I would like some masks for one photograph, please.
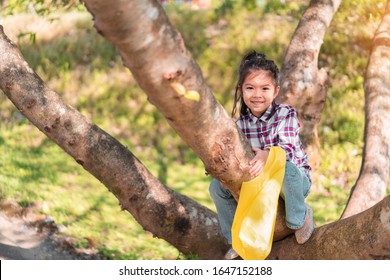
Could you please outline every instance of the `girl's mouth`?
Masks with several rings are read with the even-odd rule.
[[[253,100],[250,102],[256,105],[260,105],[264,103],[264,101],[257,100]]]

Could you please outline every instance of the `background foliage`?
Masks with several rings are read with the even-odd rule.
[[[160,113],[149,103],[128,70],[124,68],[115,48],[98,35],[92,25],[92,18],[78,1],[34,1],[13,0],[1,1],[2,9],[0,21],[9,37],[18,44],[27,61],[51,88],[61,95],[63,99],[124,144],[167,186],[192,198],[214,210],[214,206],[208,194],[209,177],[205,176],[202,163],[180,138],[174,133]],[[14,200],[25,207],[33,203],[39,205],[40,212],[51,215],[63,233],[74,236],[74,245],[81,248],[94,247],[108,259],[171,259],[192,257],[180,255],[177,250],[162,240],[155,239],[141,228],[127,212],[121,212],[116,199],[106,188],[25,119],[2,93],[0,99],[0,201]],[[327,69],[331,82],[319,132],[322,148],[322,162],[309,198],[318,225],[338,219],[345,205],[349,192],[359,173],[363,144],[364,114],[364,98],[363,83],[372,37],[383,13],[386,0],[344,0],[326,35],[319,59],[319,66]],[[213,1],[213,10],[191,10],[184,5],[167,5],[165,9],[171,21],[182,34],[189,49],[202,69],[205,79],[228,112],[232,110],[233,90],[236,78],[236,68],[243,54],[252,49],[264,52],[281,67],[283,55],[308,1],[292,1],[271,0],[267,1]]]

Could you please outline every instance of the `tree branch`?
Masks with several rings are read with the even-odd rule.
[[[348,203],[342,215],[342,219],[360,212],[378,203],[385,195],[387,186],[389,181],[390,163],[390,132],[387,128],[390,122],[390,81],[389,77],[390,69],[390,2],[389,0],[382,20],[373,38],[373,44],[365,76],[365,124],[363,158],[362,164],[359,176],[355,185],[352,189]]]
[[[0,24],[0,88],[27,119],[72,157],[90,173],[105,185],[117,198],[123,210],[130,212],[142,227],[157,237],[162,238],[186,254],[193,253],[204,259],[220,259],[227,248],[227,244],[220,231],[216,214],[207,208],[192,200],[178,193],[174,192],[159,182],[131,152],[110,135],[91,122],[72,107],[64,103],[56,93],[49,89],[33,70],[29,66],[18,49],[6,36],[3,32],[3,28]]]
[[[124,63],[131,71],[141,87],[147,95],[150,102],[154,104],[184,141],[190,146],[203,162],[208,173],[225,183],[232,192],[235,197],[239,197],[239,190],[243,181],[247,181],[251,179],[248,172],[248,164],[253,155],[250,147],[246,140],[226,111],[216,100],[210,88],[206,85],[198,66],[187,49],[181,36],[170,23],[158,1],[154,0],[117,1],[84,0],[86,7],[94,16],[94,24],[99,33],[118,48]],[[199,97],[199,100],[188,98],[187,93]]]
[[[274,243],[271,253],[267,259],[316,259],[351,260],[384,259],[390,259],[390,195],[371,208],[361,213],[346,219],[342,220],[317,228],[309,241],[303,245],[299,245],[292,236],[281,241]]]
[[[319,144],[317,129],[325,103],[327,93],[328,81],[328,77],[325,69],[318,70],[318,60],[320,49],[323,43],[323,39],[334,15],[338,9],[341,0],[312,0],[309,6],[305,11],[293,35],[285,55],[283,65],[281,72],[281,91],[277,98],[279,102],[292,104],[297,110],[301,125],[300,137],[308,155],[310,164],[313,170],[317,170],[320,163]]]

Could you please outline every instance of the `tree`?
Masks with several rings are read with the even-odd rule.
[[[10,42],[2,31],[0,42],[0,87],[21,112],[36,126],[69,154],[88,171],[105,184],[119,200],[123,209],[128,210],[145,229],[168,241],[184,253],[196,253],[202,258],[221,258],[227,246],[220,232],[215,214],[187,198],[170,190],[153,177],[132,154],[117,141],[63,102],[55,93],[46,87],[41,79],[29,68],[15,45]],[[211,175],[223,181],[238,199],[241,182],[249,179],[246,169],[252,154],[243,136],[220,104],[215,100],[210,89],[204,82],[199,68],[189,54],[179,33],[174,30],[157,1],[118,1],[113,3],[105,1],[85,1],[87,7],[95,18],[95,25],[99,32],[119,49],[125,65],[130,69],[150,100],[163,114],[176,131],[198,155]],[[276,243],[269,258],[331,258],[337,256],[341,258],[360,258],[387,257],[389,249],[379,244],[389,244],[389,198],[362,214],[317,229],[312,240],[300,248],[299,253],[293,256],[279,254],[295,244],[292,237]],[[279,209],[278,224],[275,234],[275,239],[281,239],[290,233],[283,225],[283,209]],[[336,247],[337,251],[346,251],[343,255],[335,254],[330,245],[320,241],[332,237],[345,248]],[[351,240],[352,232],[372,241],[371,247],[379,247],[375,254],[365,247],[365,239]],[[372,230],[364,229],[358,232],[350,225],[359,225],[369,220]],[[357,255],[350,247],[363,248],[364,253]],[[320,234],[326,232],[338,232],[337,236]],[[132,11],[132,17],[127,16],[126,11]],[[198,115],[204,117],[200,122]]]
[[[64,103],[56,93],[47,88],[42,80],[28,67],[21,54],[13,43],[8,40],[1,27],[0,56],[1,88],[20,111],[38,128],[76,160],[84,168],[104,184],[118,199],[123,210],[129,211],[142,226],[146,230],[151,232],[156,236],[165,239],[185,253],[197,252],[203,258],[217,258],[226,244],[221,236],[216,216],[212,211],[181,195],[172,191],[160,183],[139,161],[131,152],[112,137],[92,123],[72,107]],[[217,247],[215,251],[210,251],[207,247],[213,244]]]
[[[390,133],[387,129],[383,129],[390,123],[390,118],[388,114],[390,106],[390,82],[388,78],[388,74],[390,69],[389,61],[390,49],[389,41],[390,35],[390,4],[388,2],[383,19],[374,36],[371,53],[365,76],[365,123],[363,160],[359,176],[355,185],[352,190],[350,198],[342,216],[342,218],[348,217],[358,213],[376,204],[384,197],[389,180],[390,163],[389,159],[390,151]]]
[[[317,133],[317,129],[325,103],[328,84],[328,77],[325,69],[318,70],[318,58],[323,39],[332,19],[340,4],[341,0],[326,1],[321,0],[317,1],[311,1],[310,6],[306,9],[294,34],[286,52],[281,73],[281,92],[278,97],[278,101],[282,103],[291,103],[296,107],[302,127],[300,134],[303,144],[310,160],[310,164],[315,171],[318,167],[320,162],[319,153],[319,142]]]

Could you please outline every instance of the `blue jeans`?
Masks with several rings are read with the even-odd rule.
[[[309,193],[311,184],[307,176],[298,168],[292,163],[286,160],[286,165],[285,174],[282,186],[281,196],[285,202],[286,216],[286,225],[292,229],[297,229],[303,226],[306,215],[306,210],[305,199]],[[213,179],[210,185],[209,190],[211,196],[215,204],[222,233],[230,245],[232,242],[231,227],[232,227],[234,216],[237,206],[237,202],[229,191],[223,187],[219,181],[215,179]]]

